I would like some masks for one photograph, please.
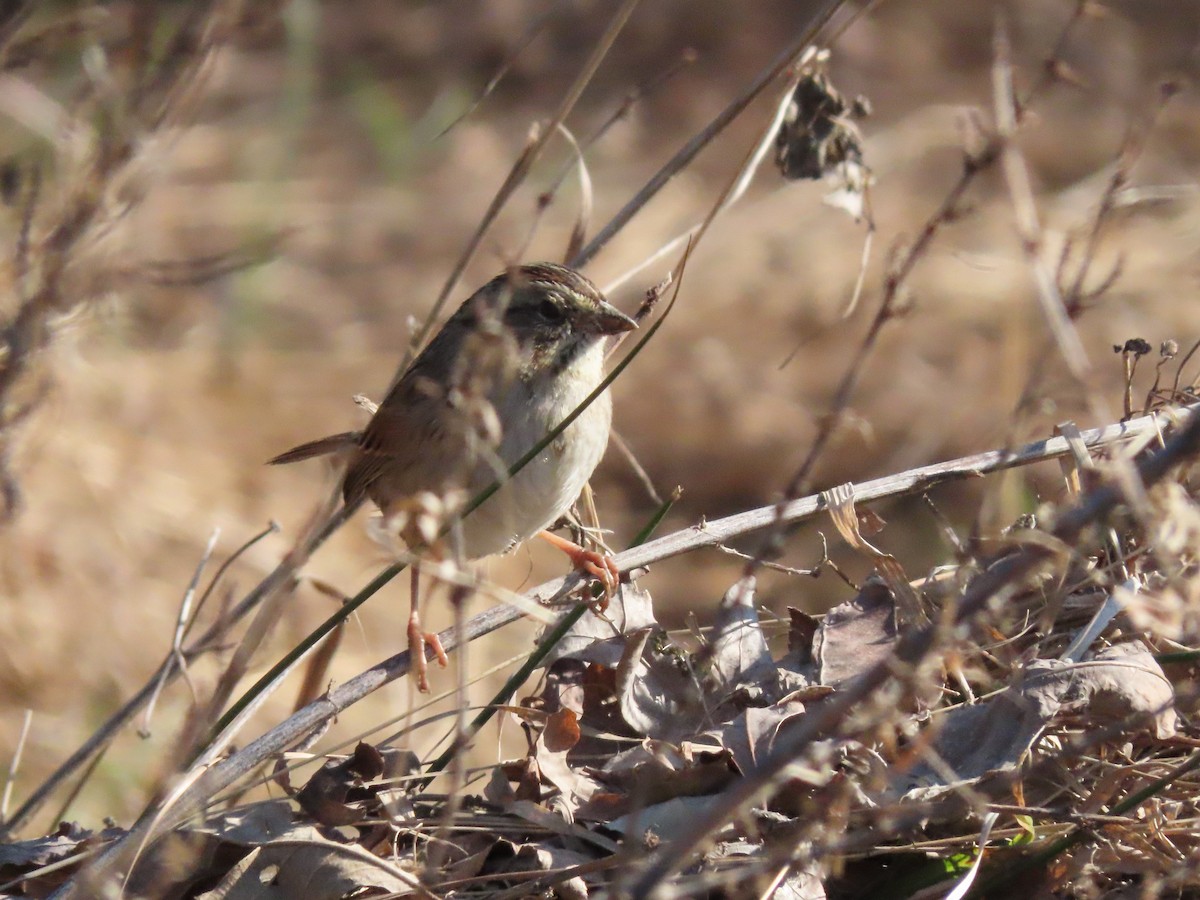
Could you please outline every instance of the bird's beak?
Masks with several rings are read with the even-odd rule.
[[[636,321],[618,310],[607,302],[602,302],[591,318],[591,330],[602,335],[615,335],[633,330],[638,327]]]

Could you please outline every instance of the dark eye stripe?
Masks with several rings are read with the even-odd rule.
[[[540,325],[556,326],[562,324],[566,318],[566,314],[562,307],[550,300],[544,300],[535,304],[525,304],[509,307],[505,313],[505,321],[510,325],[520,327],[534,327]]]
[[[565,318],[564,312],[562,308],[551,300],[547,299],[538,304],[536,311],[538,316],[550,322],[558,322]]]

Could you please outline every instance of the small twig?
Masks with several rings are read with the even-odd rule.
[[[193,613],[185,628],[185,635],[190,633],[207,602],[231,566],[255,545],[270,535],[277,533],[280,529],[279,524],[272,519],[263,530],[246,541],[224,560],[213,575],[208,585],[196,603]]]
[[[50,821],[55,822],[67,821],[70,809],[105,757],[111,745],[104,745],[89,761],[78,779],[67,793],[54,815],[50,817]]]
[[[636,86],[628,92],[617,108],[589,135],[579,144],[584,153],[599,142],[612,127],[625,118],[637,103],[650,96],[686,67],[694,63],[698,55],[694,49],[688,48],[683,51],[678,59],[664,71],[654,76],[643,84]],[[549,204],[569,174],[572,164],[568,162],[552,182],[544,195]]]
[[[1091,367],[1081,341],[1067,314],[1067,310],[1054,277],[1041,254],[1043,239],[1029,172],[1015,137],[1018,125],[1018,107],[1012,80],[1011,51],[1004,28],[997,24],[995,43],[995,61],[992,74],[997,134],[1000,144],[1000,161],[1015,212],[1022,251],[1033,274],[1042,311],[1061,355],[1078,384],[1086,386]]]
[[[577,253],[586,237],[588,225],[592,214],[594,202],[594,193],[592,181],[582,149],[565,125],[560,125],[559,129],[574,152],[579,184],[579,208],[576,216],[576,220],[563,255],[563,260],[569,260]]]
[[[474,113],[492,93],[500,83],[520,56],[545,28],[558,10],[551,7],[535,17],[497,68],[495,72],[479,93],[466,108],[433,137],[435,142],[444,137]],[[560,7],[566,4],[559,3]]]
[[[1176,369],[1176,373],[1172,387],[1172,395],[1179,395],[1179,387],[1183,371],[1187,364],[1200,348],[1200,338],[1192,345],[1179,363]]]
[[[525,178],[546,145],[572,110],[640,0],[623,0],[573,82],[546,127],[540,129],[520,155],[492,200],[448,277],[434,304],[414,338],[393,380],[397,380],[407,368],[412,359],[413,350],[423,345],[460,278],[488,230],[505,204]]]
[[[454,736],[447,751],[450,755],[449,776],[449,786],[446,800],[442,806],[436,830],[427,855],[425,864],[427,873],[434,873],[442,869],[453,831],[455,818],[462,805],[462,792],[466,782],[465,756],[470,734],[467,718],[468,697],[467,692],[467,643],[462,640],[465,627],[465,608],[471,593],[468,587],[456,586],[452,589],[450,598],[454,616],[452,629],[458,637],[460,651],[456,656],[456,697],[454,723]]]
[[[182,643],[187,625],[191,618],[191,609],[197,587],[205,566],[210,561],[220,534],[220,528],[216,527],[213,531],[189,582],[182,599],[172,640],[172,645],[169,655],[173,659],[191,694],[193,704],[199,704],[199,696],[187,670],[187,663],[184,656]],[[170,667],[165,664],[160,667],[160,676],[156,683],[155,689],[145,709],[142,726],[139,730],[139,736],[145,739],[150,737],[150,723]]]
[[[660,506],[663,501],[656,489],[649,474],[638,460],[632,449],[617,430],[613,429],[610,433],[610,440],[624,459],[652,502]]]
[[[684,145],[618,212],[579,253],[571,263],[576,268],[584,266],[677,174],[681,171],[756,98],[789,67],[810,44],[846,0],[824,0],[800,34],[790,43],[754,78],[752,82],[703,129]]]
[[[796,71],[788,82],[774,116],[763,130],[757,144],[742,167],[732,186],[726,193],[716,210],[709,213],[704,221],[708,222],[738,202],[747,190],[762,162],[775,145],[776,136],[783,121],[805,64],[817,56],[816,47],[809,46],[805,48],[800,58],[795,64]],[[604,286],[604,293],[609,294],[613,293],[638,274],[659,260],[673,253],[697,235],[704,222],[695,224],[662,245]]]
[[[820,559],[813,567],[806,569],[800,569],[787,566],[771,561],[761,561],[761,567],[786,574],[813,577],[818,577],[823,569],[829,562],[827,540],[822,532],[818,532],[822,545],[822,554]],[[746,561],[754,561],[755,557],[721,543],[714,545],[716,550]]]

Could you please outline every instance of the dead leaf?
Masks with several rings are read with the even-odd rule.
[[[804,704],[796,701],[787,701],[767,708],[748,708],[722,728],[705,732],[731,753],[733,762],[742,774],[751,771],[764,754],[769,752],[775,741],[788,724],[795,721],[805,713]]]
[[[86,845],[113,840],[124,835],[123,829],[110,828],[98,834],[73,822],[62,822],[54,833],[44,837],[0,844],[0,878],[7,880],[18,875],[20,871],[45,866],[62,860],[78,852]]]
[[[370,802],[374,800],[374,792],[365,787],[365,783],[377,779],[383,774],[385,766],[384,759],[378,750],[365,742],[360,742],[351,756],[342,761],[331,761],[322,766],[298,793],[296,799],[304,810],[314,819],[322,824],[334,826],[346,825],[361,821],[368,816]]]
[[[61,862],[84,851],[116,840],[124,836],[124,829],[109,828],[98,834],[73,822],[62,822],[54,833],[44,837],[0,844],[0,883],[15,881],[46,866]],[[47,873],[19,883],[24,896],[47,896],[65,880],[73,875],[76,870],[73,866],[53,873]]]
[[[620,713],[623,720],[635,734],[662,740],[676,740],[695,732],[703,718],[704,709],[697,701],[695,683],[682,669],[678,661],[664,654],[656,653],[647,646],[650,635],[644,632],[632,637],[617,674],[616,686]]]
[[[212,835],[224,841],[246,847],[262,845],[291,833],[295,826],[295,814],[293,806],[287,801],[275,800],[243,805],[211,819],[191,831]]]
[[[1099,724],[1140,719],[1154,721],[1157,738],[1171,737],[1177,730],[1172,686],[1146,647],[1140,643],[1128,643],[1105,648],[1079,664],[1050,658],[1029,662],[1019,683],[986,702],[953,710],[941,718],[933,750],[938,763],[917,765],[904,780],[901,791],[976,780],[987,773],[1014,767],[1053,718],[1062,713],[1082,715]]]
[[[924,798],[929,787],[940,789],[950,784],[975,781],[987,773],[1012,768],[1030,748],[1053,713],[1054,709],[1043,709],[1016,690],[1009,690],[985,702],[956,708],[937,718],[937,736],[932,747],[937,763],[922,762],[897,781],[898,790],[906,793],[906,799]]]
[[[252,851],[232,869],[214,890],[199,895],[198,900],[338,900],[351,895],[362,896],[365,889],[373,888],[401,895],[412,894],[419,883],[416,877],[353,845],[339,844],[323,839],[313,829],[295,829],[294,837],[266,844]],[[309,832],[305,838],[297,836],[304,831]]]
[[[676,797],[714,794],[724,789],[733,781],[737,773],[730,752],[720,747],[706,748],[694,748],[687,758],[664,748],[661,752],[652,753],[643,748],[635,748],[635,752],[624,756],[624,762],[597,774],[607,785],[619,791],[627,800],[622,810],[614,810],[612,800],[606,800],[605,807],[611,815],[637,807],[651,806]]]
[[[797,665],[809,665],[813,660],[813,642],[820,624],[817,618],[793,607],[788,607],[789,622],[788,643],[788,655],[794,658]]]
[[[896,627],[892,595],[887,585],[877,579],[869,579],[855,598],[830,610],[818,630],[814,642],[814,653],[818,662],[819,683],[835,687],[841,685],[891,654],[896,640]]]
[[[574,817],[575,811],[599,789],[598,782],[570,766],[567,754],[580,740],[580,729],[575,713],[569,710],[562,710],[550,716],[545,727],[535,743],[533,751],[542,779],[559,790],[562,802],[570,818]]]
[[[590,610],[584,614],[550,652],[542,663],[545,668],[560,660],[571,659],[600,664],[614,669],[618,666],[625,646],[625,635],[657,626],[650,593],[633,583],[622,584],[610,602],[602,617]]]
[[[1030,681],[1024,692],[1045,691],[1063,712],[1081,714],[1098,723],[1121,722],[1131,718],[1153,721],[1157,738],[1164,739],[1175,735],[1177,728],[1173,686],[1145,645],[1139,642],[1129,642],[1102,649],[1083,662],[1057,665],[1058,661],[1039,660],[1029,665]]]
[[[909,627],[925,624],[928,620],[920,601],[899,561],[893,555],[883,552],[867,541],[860,529],[862,518],[854,506],[854,484],[844,484],[823,492],[820,496],[828,508],[831,520],[847,544],[872,561],[879,575],[887,584],[895,598],[899,624]],[[876,516],[876,520],[866,519],[869,524],[877,524],[883,521]]]
[[[649,834],[661,841],[670,841],[685,833],[716,804],[723,802],[721,795],[707,795],[709,796],[676,798],[622,815],[608,823],[607,828],[640,842]],[[715,839],[736,827],[730,822],[716,834],[709,836]]]
[[[721,602],[714,625],[711,643],[713,681],[718,693],[728,695],[741,688],[754,687],[773,692],[777,685],[777,668],[768,648],[754,604],[756,582],[752,576],[746,576],[733,585],[726,593]]]
[[[567,752],[580,741],[581,734],[576,714],[570,710],[562,710],[549,716],[542,734],[542,738],[546,748],[552,752]]]

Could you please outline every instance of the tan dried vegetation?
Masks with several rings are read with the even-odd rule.
[[[137,690],[168,664],[179,608],[200,564],[202,593],[220,564],[273,520],[280,526],[240,554],[206,601],[195,639],[293,552],[334,476],[314,466],[268,470],[262,462],[300,439],[361,424],[352,397],[379,397],[530,136],[547,122],[611,27],[616,35],[565,124],[581,142],[641,92],[584,152],[590,189],[581,189],[572,144],[556,132],[485,235],[451,296],[460,297],[513,260],[562,259],[585,196],[591,237],[809,23],[815,10],[786,3],[0,3],[0,761],[21,748],[2,815],[18,816],[16,836],[45,834],[57,811],[95,827],[106,815],[133,832],[110,835],[108,863],[128,864],[141,839],[275,766],[276,779],[248,799],[303,789],[294,805],[246,806],[182,837],[244,856],[243,870],[187,868],[167,877],[150,863],[130,890],[189,897],[265,867],[304,871],[338,857],[337,874],[304,897],[368,885],[386,891],[565,894],[615,886],[639,896],[672,884],[684,895],[912,896],[941,877],[963,878],[983,827],[986,842],[1012,853],[1028,842],[1028,877],[1064,895],[1176,896],[1196,886],[1193,553],[1200,530],[1191,482],[1153,455],[1170,406],[1189,402],[1196,371],[1200,13],[1192,3],[1050,0],[842,3],[822,37],[832,56],[824,70],[846,96],[871,99],[871,117],[854,119],[872,175],[867,214],[858,220],[822,202],[828,183],[786,182],[769,162],[728,210],[707,221],[786,93],[776,78],[586,266],[597,285],[622,282],[609,297],[626,311],[673,270],[678,281],[682,248],[623,277],[670,238],[704,220],[668,319],[614,385],[620,452],[614,444],[594,481],[603,526],[625,548],[677,484],[684,489],[657,531],[679,543],[618,556],[626,570],[655,561],[612,607],[635,635],[606,643],[584,623],[498,739],[494,724],[423,794],[372,782],[430,760],[450,723],[402,733],[407,689],[374,689],[404,670],[404,659],[368,684],[356,675],[405,646],[402,578],[361,606],[301,677],[272,692],[232,740],[239,746],[266,732],[276,750],[300,746],[307,732],[338,716],[317,752],[376,728],[359,750],[316,778],[313,760],[241,751],[207,739],[220,714],[291,648],[391,562],[364,534],[361,516],[264,592],[261,647],[251,641],[244,671],[228,668],[250,614],[165,685],[147,718],[80,760],[35,808],[20,805]],[[1140,457],[1113,449],[1111,429],[1079,437],[1069,424],[1055,454],[984,477],[872,491],[863,482],[938,461],[1048,437],[1065,422],[1081,429],[1161,410],[1133,439]],[[483,703],[534,644],[534,626],[471,644],[467,676],[516,658],[469,694]],[[562,575],[561,560],[527,547],[486,565],[487,581],[511,592]],[[0,865],[0,894],[80,842],[77,831]],[[798,501],[725,539],[692,526],[774,502]],[[460,791],[470,763],[489,779],[485,812]],[[343,694],[295,725],[292,712],[333,685]],[[312,829],[362,825],[354,840],[328,847]],[[827,495],[834,517],[804,497],[845,481],[861,490]],[[1195,436],[1182,424],[1172,463],[1195,457]],[[294,844],[244,852],[286,830]],[[436,710],[456,707],[451,672]],[[664,644],[657,623],[689,629]]]

